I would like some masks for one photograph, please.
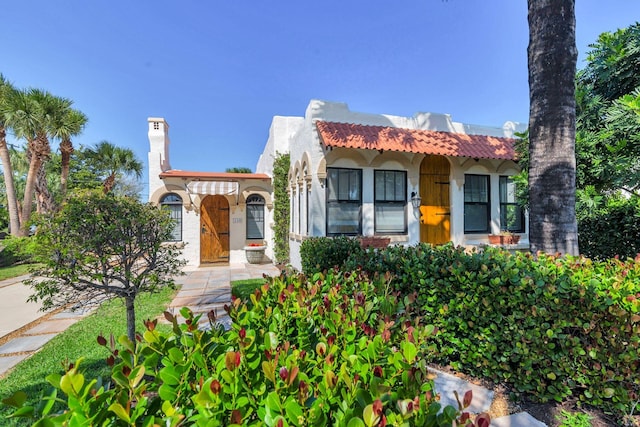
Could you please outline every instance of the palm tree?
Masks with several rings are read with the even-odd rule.
[[[136,157],[134,152],[131,149],[119,147],[107,141],[101,141],[95,148],[88,150],[87,155],[104,170],[108,173],[103,182],[103,189],[104,193],[111,193],[115,185],[118,174],[133,174],[139,179],[142,175],[143,165]]]
[[[70,167],[70,158],[74,150],[71,138],[81,133],[87,121],[87,116],[78,110],[68,108],[55,123],[54,136],[60,139],[61,166],[60,185],[60,192],[63,197],[66,193]]]
[[[70,136],[79,134],[86,121],[86,117],[78,111],[71,108],[73,102],[66,98],[54,96],[42,91],[32,90],[31,95],[42,105],[44,116],[43,125],[45,129],[48,141],[53,138],[59,139],[63,142],[70,144]],[[51,178],[47,176],[47,172],[45,169],[45,164],[50,158],[50,144],[49,151],[37,172],[35,190],[36,194],[37,212],[49,212],[56,209],[56,204],[53,195],[50,190],[50,184]],[[74,149],[71,144],[71,151]]]
[[[20,231],[20,222],[16,192],[14,182],[13,169],[11,163],[11,159],[6,139],[6,135],[7,127],[5,113],[10,104],[9,100],[13,95],[16,89],[0,73],[0,161],[2,164],[6,193],[8,214],[9,214],[9,227],[12,235],[17,236]]]
[[[547,253],[578,254],[577,225],[575,211],[575,187],[576,171],[575,148],[575,125],[576,121],[575,84],[577,53],[575,38],[575,0],[528,0],[528,16],[530,37],[528,51],[529,82],[530,90],[529,148],[530,242],[532,252],[542,251]]]
[[[26,235],[33,205],[36,177],[41,165],[50,153],[50,149],[44,124],[46,116],[43,106],[38,100],[39,96],[33,96],[32,91],[16,90],[9,99],[9,105],[5,114],[8,126],[12,128],[16,137],[27,141],[27,156],[29,160],[29,166],[23,199],[21,221],[21,228],[18,235]]]

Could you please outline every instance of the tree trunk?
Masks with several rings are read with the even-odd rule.
[[[126,311],[127,315],[127,335],[130,341],[133,343],[134,347],[136,346],[135,333],[135,321],[136,323],[135,314],[135,304],[134,306],[135,299],[135,295],[125,296]]]
[[[542,252],[578,255],[577,225],[575,213],[575,181],[576,177],[575,136],[576,111],[575,102],[575,83],[577,52],[575,40],[575,0],[528,0],[529,39],[528,56],[530,96],[530,118],[529,122],[530,144],[529,194],[530,198],[530,242],[532,252]]]
[[[48,185],[45,168],[45,164],[42,163],[36,177],[35,191],[36,195],[37,208],[37,212],[41,214],[44,213],[52,212],[56,210],[56,204],[54,199],[51,193],[48,188]]]
[[[35,139],[29,142],[28,147],[31,153],[28,172],[25,186],[22,210],[22,222],[21,235],[24,236],[28,235],[28,230],[33,204],[37,175],[45,159],[50,153],[50,149],[48,141],[44,135],[38,135]]]
[[[9,225],[11,235],[16,236],[20,235],[20,220],[18,210],[17,198],[14,181],[13,169],[10,160],[10,156],[6,140],[6,131],[4,127],[0,127],[0,162],[2,163],[5,185],[7,201],[8,206],[7,207],[10,221]]]
[[[63,139],[60,144],[61,162],[60,191],[63,198],[66,194],[67,188],[67,183],[69,174],[70,166],[70,158],[74,150],[72,142],[68,139]]]
[[[103,185],[103,192],[104,194],[108,194],[112,192],[115,185],[115,173],[112,173],[104,180]]]

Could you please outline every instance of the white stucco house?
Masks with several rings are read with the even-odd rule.
[[[267,257],[272,259],[272,190],[271,183],[273,160],[278,153],[289,153],[291,160],[289,176],[290,213],[290,262],[296,269],[301,267],[300,246],[306,237],[346,235],[386,237],[394,244],[412,245],[421,242],[438,244],[450,241],[458,245],[476,246],[488,243],[488,236],[506,229],[521,236],[520,247],[528,247],[528,226],[525,213],[517,206],[511,176],[518,172],[513,145],[514,132],[526,130],[524,125],[508,122],[500,129],[453,122],[448,114],[418,113],[411,117],[351,112],[346,104],[312,100],[303,117],[274,117],[266,144],[254,174],[232,174],[208,172],[188,172],[170,169],[168,126],[163,119],[149,118],[149,169],[150,201],[170,206],[180,220],[182,235],[175,238],[188,243],[186,255],[192,265],[214,262],[206,254],[213,238],[220,240],[220,233],[208,229],[229,225],[228,250],[223,240],[218,262],[245,262],[243,246],[255,240],[268,241]]]

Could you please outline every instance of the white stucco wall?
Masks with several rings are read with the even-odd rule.
[[[373,210],[373,178],[375,169],[407,170],[407,216],[408,234],[404,236],[390,236],[397,244],[417,244],[420,240],[419,212],[410,205],[410,195],[412,191],[419,192],[420,163],[424,156],[410,153],[380,153],[376,151],[335,149],[324,151],[314,124],[316,120],[418,129],[508,137],[514,137],[514,131],[522,132],[526,129],[525,125],[507,121],[502,127],[490,127],[454,122],[449,114],[417,113],[412,117],[354,112],[349,109],[347,104],[316,100],[312,100],[307,107],[304,118],[275,116],[271,127],[269,139],[259,162],[258,171],[268,171],[264,160],[276,150],[290,153],[293,181],[292,195],[309,183],[303,172],[303,164],[307,164],[310,175],[311,197],[309,201],[309,232],[306,231],[306,217],[302,222],[301,231],[294,225],[290,240],[290,263],[296,268],[301,269],[299,250],[301,243],[306,236],[324,236],[326,232],[324,174],[327,167],[350,167],[362,169],[363,188],[362,210],[363,216],[362,235],[374,235]],[[477,166],[472,159],[450,158],[451,170],[450,198],[451,204],[451,238],[454,243],[463,245],[486,243],[486,236],[464,234],[464,173],[473,173]],[[484,173],[490,175],[492,208],[492,219],[498,218],[498,183],[499,175],[509,175],[516,172],[517,166],[512,162],[483,160]],[[498,225],[494,220],[491,231],[498,232]],[[296,209],[297,199],[291,204]],[[303,198],[303,208],[307,198]]]
[[[165,171],[171,169],[169,158],[169,148],[170,142],[168,133],[169,129],[169,125],[164,118],[158,118],[150,117],[148,120],[148,137],[150,144],[150,149],[148,155],[149,184],[149,197],[151,197],[151,193],[157,188],[163,185],[159,175]]]
[[[316,120],[350,123],[509,137],[526,129],[524,124],[507,122],[501,127],[488,127],[454,122],[448,114],[418,113],[411,117],[355,112],[349,110],[347,104],[315,100],[311,100],[303,117],[274,116],[265,147],[256,164],[256,172],[273,177],[273,161],[277,153],[289,153],[291,158],[290,195],[295,196],[301,191],[300,202],[294,197],[293,208],[299,203],[304,216],[293,228],[290,238],[290,262],[296,268],[301,269],[299,250],[301,243],[306,236],[324,236],[326,232],[325,211],[325,175],[327,167],[349,167],[362,169],[363,188],[362,196],[362,235],[374,235],[373,211],[374,169],[407,170],[407,236],[390,236],[395,244],[414,244],[420,241],[419,212],[410,205],[411,192],[419,192],[420,164],[424,156],[419,154],[347,149],[324,150],[314,124]],[[183,240],[186,244],[184,254],[190,265],[198,265],[200,249],[200,197],[186,193],[184,180],[159,179],[160,173],[170,170],[168,124],[163,118],[149,118],[149,200],[157,203],[164,194],[174,192],[183,198]],[[517,165],[511,161],[448,158],[451,164],[450,190],[451,212],[451,239],[455,244],[470,245],[484,243],[485,236],[464,234],[464,173],[480,173],[490,175],[492,209],[491,214],[494,221],[491,226],[493,232],[498,232],[499,175],[511,175],[517,171]],[[245,197],[258,189],[273,195],[271,183],[256,186],[255,182],[240,183],[239,197],[227,196],[230,207],[230,263],[245,263],[246,210]],[[265,240],[267,244],[267,256],[273,260],[273,205],[265,206]],[[310,187],[310,197],[307,201],[307,191]],[[309,213],[307,225],[307,203]]]
[[[185,245],[182,256],[187,260],[189,266],[200,266],[200,204],[205,195],[199,195],[188,192],[186,186],[192,179],[182,177],[161,179],[160,174],[171,170],[169,159],[169,146],[170,142],[168,132],[169,126],[163,118],[148,118],[149,130],[148,134],[150,146],[148,155],[149,163],[149,201],[158,205],[164,195],[171,193],[178,195],[183,200],[182,213],[182,241]],[[238,194],[224,196],[229,204],[229,227],[230,247],[229,260],[230,264],[245,263],[246,259],[244,248],[247,243],[252,242],[246,239],[246,198],[252,194],[259,194],[265,198],[265,218],[264,239],[268,244],[265,254],[268,259],[273,259],[273,245],[268,243],[273,242],[273,230],[269,225],[272,220],[272,189],[270,180],[256,179],[235,179],[238,184]]]

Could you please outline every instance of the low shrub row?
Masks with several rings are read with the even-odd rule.
[[[609,197],[602,206],[591,207],[582,211],[578,217],[579,244],[581,253],[590,258],[602,260],[616,256],[622,258],[633,257],[640,252],[640,201],[638,197],[627,198],[623,197]]]
[[[27,237],[16,237],[10,236],[3,239],[0,243],[0,267],[4,267],[19,264],[24,264],[33,262],[35,248],[35,244],[31,238]]]
[[[577,398],[587,403],[623,413],[629,412],[640,400],[640,258],[593,261],[588,259],[519,253],[513,254],[494,248],[468,253],[462,247],[419,245],[414,247],[392,246],[386,249],[370,249],[363,251],[353,247],[348,257],[341,249],[353,243],[352,239],[315,238],[311,244],[314,263],[311,267],[303,262],[311,271],[338,266],[345,271],[361,271],[372,277],[386,275],[393,290],[416,299],[423,318],[439,330],[433,341],[436,345],[434,359],[466,373],[511,384],[516,392],[528,394],[541,401]]]
[[[593,261],[583,258],[560,258],[540,254],[537,258],[527,253],[512,254],[493,248],[471,253],[449,245],[438,247],[420,245],[416,247],[391,247],[385,250],[369,251],[363,256],[348,258],[342,267],[348,270],[357,269],[376,275],[390,272],[389,279],[394,289],[405,295],[413,295],[421,309],[420,314],[439,331],[432,341],[436,344],[435,360],[467,373],[496,381],[510,383],[517,392],[530,394],[542,401],[574,397],[588,403],[624,413],[631,411],[640,398],[640,259]]]
[[[312,237],[304,240],[301,245],[300,252],[302,269],[305,274],[310,275],[320,272],[343,266],[346,260],[351,257],[356,258],[360,258],[364,252],[361,248],[360,242],[357,238],[342,236],[330,238],[322,237]]]
[[[472,422],[462,410],[471,403],[471,393],[466,393],[458,407],[440,408],[427,367],[433,347],[434,328],[413,314],[416,307],[410,298],[400,299],[383,284],[374,284],[356,273],[331,271],[326,276],[318,272],[307,281],[303,276],[276,278],[251,295],[251,305],[236,299],[227,309],[233,321],[232,328],[227,331],[217,326],[205,331],[197,328],[198,320],[187,308],[180,311],[187,321],[180,325],[171,314],[164,314],[172,324],[172,332],[163,334],[156,326],[156,321],[146,321],[146,330],[135,347],[125,336],[118,342],[99,337],[97,342],[111,350],[107,362],[112,368],[111,380],[85,379],[81,359],[62,374],[52,374],[46,378],[54,389],[37,408],[25,405],[25,395],[19,393],[3,401],[16,407],[15,415],[38,419],[41,425],[191,425],[342,426],[355,427],[392,425],[425,426],[473,425],[489,427],[488,416],[480,415]],[[52,406],[55,398],[65,403],[64,411],[55,414]]]

